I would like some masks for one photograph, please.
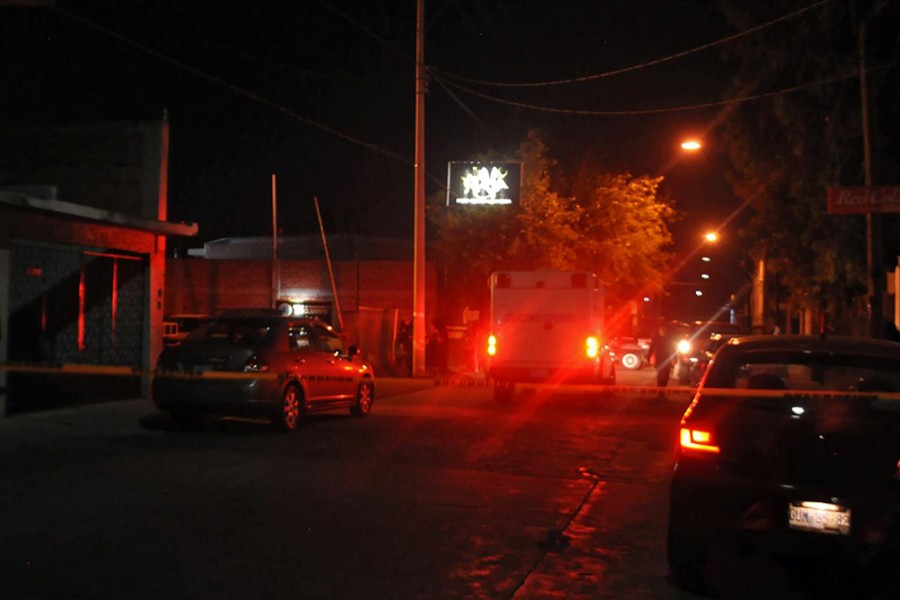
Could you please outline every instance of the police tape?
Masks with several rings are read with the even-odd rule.
[[[149,377],[164,376],[168,378],[191,379],[218,379],[222,380],[249,379],[257,380],[264,379],[279,379],[277,374],[265,372],[243,372],[212,370],[177,371],[171,370],[156,370],[150,371],[135,367],[111,365],[78,364],[70,363],[55,365],[43,365],[23,363],[0,363],[0,371],[34,374],[57,375],[82,375],[128,377]]]
[[[779,390],[736,388],[700,388],[692,386],[666,386],[589,384],[556,382],[528,382],[519,384],[523,387],[544,390],[557,390],[580,391],[605,395],[615,394],[690,397],[699,394],[703,396],[799,399],[810,398],[835,400],[861,398],[882,402],[874,408],[900,411],[900,394],[892,391],[868,390],[797,389]],[[15,362],[0,364],[0,372],[8,372],[51,375],[71,375],[133,377],[164,377],[170,379],[209,380],[280,380],[284,375],[266,372],[223,371],[202,367],[190,371],[176,370],[149,370],[127,366],[67,363],[56,365]],[[484,378],[477,380],[450,377],[435,379],[435,385],[492,387],[495,382]],[[404,379],[424,381],[428,378],[404,378],[382,377],[382,379]]]

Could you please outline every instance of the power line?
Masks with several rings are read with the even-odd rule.
[[[493,102],[525,109],[553,113],[586,116],[635,116],[670,113],[724,106],[734,105],[764,98],[782,95],[853,78],[859,75],[858,70],[854,72],[830,78],[768,92],[724,100],[687,105],[649,109],[629,110],[593,110],[560,108],[530,104],[497,97],[462,86],[454,82],[444,81],[445,84],[464,92]],[[896,61],[865,70],[870,72],[890,67],[894,65]]]
[[[558,80],[539,82],[500,82],[467,78],[442,71],[432,67],[432,71],[451,79],[465,83],[488,86],[512,88],[547,87],[578,83],[610,77],[643,69],[661,64],[727,43],[808,12],[832,1],[833,0],[821,0],[816,3],[762,24],[724,38],[674,54],[635,65],[600,73],[577,77]]]
[[[303,116],[288,108],[255,94],[236,85],[211,75],[200,69],[174,58],[134,40],[91,21],[62,9],[57,6],[53,10],[66,17],[82,25],[100,32],[128,45],[136,48],[158,59],[189,72],[207,81],[224,88],[238,95],[251,99],[305,124],[318,129],[356,145],[397,160],[412,167],[414,162],[400,155],[369,142],[364,141],[327,125]]]

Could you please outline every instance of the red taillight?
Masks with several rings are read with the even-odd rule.
[[[599,342],[598,338],[593,336],[589,336],[586,340],[586,344],[585,351],[588,358],[596,358],[599,353]]]
[[[488,338],[487,349],[488,356],[492,356],[496,355],[497,349],[497,337],[491,334]]]
[[[708,430],[683,427],[680,430],[680,444],[682,449],[693,450],[705,452],[716,453],[720,452],[719,446],[715,444],[714,434]]]

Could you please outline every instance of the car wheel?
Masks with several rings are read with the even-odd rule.
[[[515,382],[500,380],[494,380],[494,398],[496,402],[505,403],[511,401],[514,396],[515,390]]]
[[[275,417],[273,424],[280,430],[285,431],[293,431],[297,429],[300,423],[303,411],[303,396],[302,391],[296,384],[290,384],[285,389],[282,395],[280,411]]]
[[[673,531],[670,525],[667,541],[667,555],[670,578],[672,583],[678,587],[687,591],[699,594],[706,594],[713,591],[706,578],[706,571],[711,543],[708,539],[689,538]]]
[[[194,410],[182,408],[180,409],[171,410],[170,413],[172,421],[177,428],[191,430],[198,429],[201,423],[202,415],[198,412]]]
[[[637,353],[633,352],[628,352],[623,354],[621,358],[621,364],[623,368],[630,370],[636,370],[642,368],[642,359]]]
[[[369,414],[374,400],[374,389],[372,383],[367,381],[359,384],[356,396],[356,404],[350,408],[350,413],[356,417],[362,417]]]

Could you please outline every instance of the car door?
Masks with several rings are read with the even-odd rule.
[[[343,368],[346,363],[343,341],[330,329],[321,324],[316,324],[311,327],[314,347],[319,354],[317,361],[321,366],[324,379],[321,383],[323,391],[323,395],[332,400],[338,400],[352,395],[349,390],[352,386],[352,382],[347,382],[347,374]]]
[[[315,404],[320,402],[328,395],[327,382],[329,367],[320,350],[318,350],[316,338],[309,324],[305,323],[294,323],[288,328],[292,370],[305,384],[308,403]]]

